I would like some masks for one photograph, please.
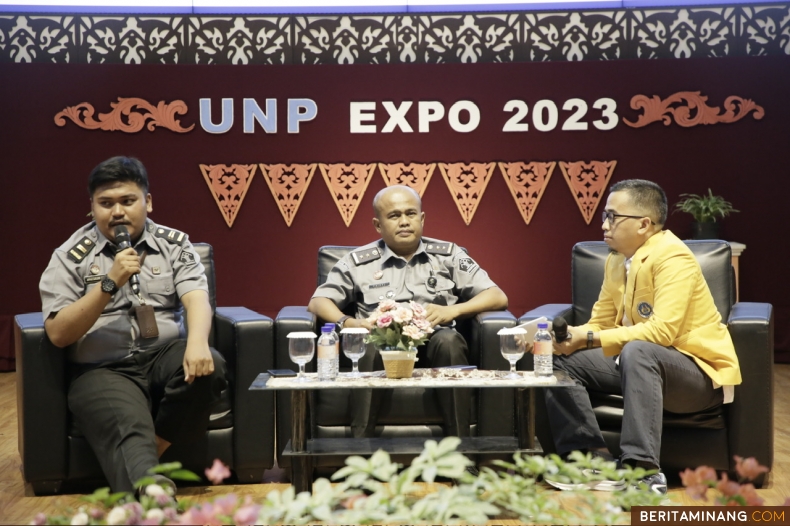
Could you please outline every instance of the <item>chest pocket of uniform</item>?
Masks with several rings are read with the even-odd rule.
[[[141,284],[147,294],[156,305],[163,307],[175,307],[177,298],[176,295],[176,290],[172,274],[166,274],[155,278],[141,280]]]

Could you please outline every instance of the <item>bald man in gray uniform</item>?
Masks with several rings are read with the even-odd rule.
[[[337,323],[341,327],[372,327],[366,320],[382,300],[391,299],[397,302],[417,301],[425,306],[428,320],[435,330],[425,347],[418,349],[421,362],[433,367],[468,364],[468,347],[466,341],[453,327],[456,319],[470,317],[484,311],[507,309],[507,298],[475,261],[453,243],[422,237],[425,214],[422,210],[419,194],[407,186],[392,186],[382,190],[375,196],[373,225],[382,238],[343,257],[330,272],[325,283],[316,290],[307,309],[323,320]],[[470,436],[470,393],[468,389],[436,389],[447,436]],[[355,437],[373,437],[380,397],[369,390],[352,390],[354,413],[352,431]],[[360,370],[383,369],[381,358],[372,346],[368,346],[366,354],[360,361]],[[351,304],[357,305],[356,319],[344,315],[342,310]]]
[[[185,233],[153,224],[146,216],[153,209],[146,170],[139,160],[116,156],[98,165],[88,178],[93,221],[79,229],[54,253],[39,282],[46,333],[55,346],[67,348],[71,375],[67,402],[76,423],[93,450],[113,491],[134,492],[134,483],[146,475],[171,443],[196,440],[205,434],[211,406],[226,385],[224,359],[207,344],[212,315],[204,267]],[[119,247],[115,229],[122,225],[128,230],[130,247]],[[140,275],[139,293],[128,284],[133,275]],[[171,480],[157,475],[158,482],[176,489]],[[185,331],[184,321],[188,321],[189,333]]]

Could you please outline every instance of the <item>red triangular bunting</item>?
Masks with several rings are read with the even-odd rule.
[[[521,214],[526,224],[529,224],[556,166],[556,162],[514,162],[508,163],[500,162],[499,167]]]
[[[233,225],[253,178],[257,165],[207,165],[201,164],[200,169],[209,188],[229,228]]]
[[[565,179],[572,193],[587,224],[589,225],[594,215],[618,161],[592,161],[588,163],[579,160],[578,162],[563,162],[559,163]]]

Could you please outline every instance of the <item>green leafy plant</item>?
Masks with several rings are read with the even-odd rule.
[[[36,515],[33,524],[303,524],[320,522],[330,524],[481,524],[493,519],[514,520],[529,523],[603,524],[628,523],[629,517],[623,512],[634,506],[656,506],[666,497],[630,485],[628,490],[604,495],[587,490],[558,492],[542,482],[544,478],[556,478],[584,484],[602,476],[617,476],[634,483],[648,472],[641,469],[616,470],[615,463],[573,452],[567,462],[554,455],[545,457],[514,454],[512,462],[497,461],[498,470],[484,467],[476,477],[465,470],[472,462],[456,450],[461,439],[447,436],[440,442],[428,440],[422,453],[406,468],[392,461],[386,452],[378,451],[369,458],[349,457],[344,467],[333,475],[334,484],[323,478],[314,481],[313,492],[296,493],[293,487],[280,491],[269,491],[258,504],[249,496],[243,498],[231,493],[201,504],[193,504],[182,498],[178,503],[161,487],[153,483],[145,484],[138,503],[128,494],[113,495],[105,488],[85,498],[86,506],[59,516]],[[173,464],[154,471],[174,478],[184,474],[179,465]],[[219,477],[212,477],[210,473],[222,471],[216,465],[206,472],[210,479],[219,483]],[[435,483],[439,477],[456,482],[452,485]],[[418,481],[429,484],[430,491]]]
[[[725,217],[731,213],[740,212],[733,208],[731,203],[720,196],[714,196],[710,187],[707,195],[687,194],[689,193],[680,194],[681,200],[676,204],[674,212],[682,211],[691,214],[698,223],[712,222]]]

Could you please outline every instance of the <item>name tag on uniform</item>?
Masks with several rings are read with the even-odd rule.
[[[104,279],[105,275],[92,275],[88,276],[84,276],[84,284],[86,285],[100,282]]]
[[[369,289],[376,289],[386,287],[390,285],[390,283],[388,282],[383,282],[381,283],[377,283],[369,285]]]
[[[133,308],[133,315],[137,320],[141,335],[142,338],[155,338],[159,336],[159,333],[154,310],[152,305],[142,305]]]

